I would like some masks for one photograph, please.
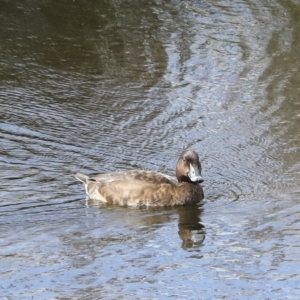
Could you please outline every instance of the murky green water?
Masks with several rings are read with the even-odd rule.
[[[0,299],[266,299],[299,299],[300,246],[299,242],[300,216],[299,160],[300,94],[300,4],[295,1],[115,1],[2,1],[0,13],[0,230]],[[86,202],[83,188],[71,174],[79,171],[88,173],[141,168],[173,174],[178,155],[185,148],[195,149],[201,156],[206,200],[198,207],[139,209],[100,206],[90,201]]]

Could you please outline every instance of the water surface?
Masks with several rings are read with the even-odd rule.
[[[41,1],[27,3],[2,1],[0,15],[0,165],[0,250],[1,270],[0,293],[2,299],[299,299],[299,228],[300,208],[299,167],[300,83],[299,20],[300,10],[298,1],[226,1],[152,1],[136,3],[132,1]],[[137,209],[103,205],[85,200],[84,189],[71,175],[78,171],[88,173],[141,168],[173,174],[178,155],[185,148],[195,149],[200,155],[203,169],[205,200],[200,206],[172,208]]]

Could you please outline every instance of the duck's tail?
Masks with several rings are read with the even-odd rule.
[[[87,185],[87,179],[89,178],[88,176],[81,173],[77,173],[74,175],[76,179],[82,182],[86,185]]]

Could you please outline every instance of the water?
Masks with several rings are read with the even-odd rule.
[[[2,1],[0,15],[0,68],[0,179],[0,299],[299,299],[299,229],[300,207],[298,130],[300,123],[299,82],[300,57],[298,36],[300,7],[298,1],[195,1],[149,2],[121,1],[14,2]],[[200,155],[203,169],[205,200],[202,205],[194,207],[136,209],[102,205],[85,200],[84,189],[72,175],[76,172],[90,173],[141,168],[173,174],[178,155],[185,148],[195,149]]]

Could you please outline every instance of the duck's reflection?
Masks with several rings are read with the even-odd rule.
[[[193,248],[201,246],[205,238],[205,228],[201,221],[200,216],[203,210],[203,205],[192,205],[173,207],[142,207],[138,208],[114,206],[115,205],[107,205],[90,199],[86,199],[86,205],[90,207],[95,206],[103,208],[113,208],[113,211],[118,214],[118,218],[110,222],[120,222],[124,225],[135,226],[146,226],[149,230],[153,230],[155,226],[171,222],[174,220],[174,211],[178,216],[178,234],[182,242],[182,248],[185,249]],[[137,209],[141,214],[134,213]]]
[[[179,215],[179,221],[178,225],[179,229],[178,233],[182,241],[182,248],[187,249],[187,248],[198,247],[202,244],[205,238],[205,227],[201,222],[200,215],[203,210],[203,207],[198,205],[194,205],[190,206],[186,206],[178,207],[177,211]]]

